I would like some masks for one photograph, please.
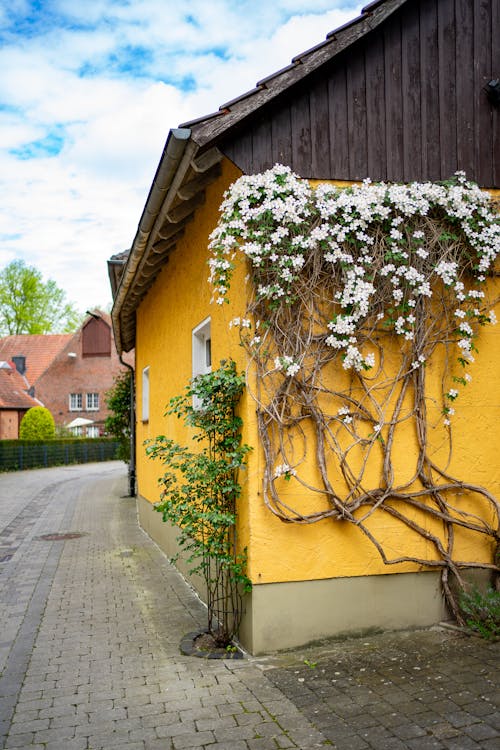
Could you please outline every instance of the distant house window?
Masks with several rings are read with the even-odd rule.
[[[91,438],[95,438],[99,437],[99,427],[94,425],[90,426],[88,426],[86,431],[87,433],[87,437]]]
[[[99,410],[99,393],[86,393],[86,411],[95,411]]]
[[[211,372],[212,357],[211,350],[211,322],[209,317],[192,330],[192,377],[194,378],[199,375]],[[196,408],[201,405],[199,399],[193,398],[193,406]]]
[[[69,397],[69,411],[82,411],[82,393],[71,393]]]
[[[142,374],[142,421],[149,421],[150,399],[150,370],[149,366],[143,369]]]

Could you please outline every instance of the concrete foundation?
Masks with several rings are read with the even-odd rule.
[[[245,610],[240,635],[241,644],[254,655],[300,646],[319,639],[348,634],[360,634],[374,629],[389,630],[429,626],[446,618],[446,611],[440,587],[439,573],[431,572],[393,574],[254,585],[252,592],[245,598]],[[140,525],[168,556],[172,557],[179,552],[176,540],[177,531],[163,521],[160,513],[156,512],[148,501],[138,497],[138,513]],[[176,566],[203,598],[203,579],[189,576],[187,563],[180,557]]]

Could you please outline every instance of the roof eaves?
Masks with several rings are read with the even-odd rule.
[[[152,184],[126,264],[119,283],[111,315],[117,351],[120,353],[127,349],[123,346],[122,337],[121,314],[123,304],[132,286],[146,259],[151,242],[155,235],[155,230],[160,227],[170,206],[169,195],[175,196],[175,185],[180,182],[192,159],[197,148],[190,138],[191,131],[186,128],[178,128],[170,131]]]

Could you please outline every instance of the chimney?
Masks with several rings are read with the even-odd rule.
[[[24,375],[26,371],[26,357],[21,355],[17,355],[19,356],[14,356],[12,357],[12,361],[14,364],[18,372],[22,375]]]

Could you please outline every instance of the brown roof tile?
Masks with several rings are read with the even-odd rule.
[[[39,402],[27,394],[28,384],[23,376],[19,374],[13,365],[9,368],[4,366],[0,367],[0,408],[23,409],[28,409],[35,406],[40,406]]]
[[[13,357],[22,356],[26,357],[26,369],[25,376],[30,385],[34,384],[61,351],[71,340],[75,334],[57,334],[35,335],[24,334],[8,336],[0,339],[0,360],[11,361]]]

